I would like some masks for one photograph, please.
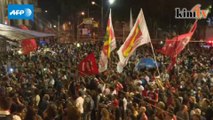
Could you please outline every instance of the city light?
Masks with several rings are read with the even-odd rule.
[[[45,10],[45,14],[46,13],[49,11]]]
[[[109,0],[109,3],[112,4],[116,1],[114,0]]]
[[[56,28],[56,25],[53,25],[54,28]]]
[[[84,10],[82,13],[81,11],[81,15],[84,16],[85,14]]]
[[[92,1],[91,4],[94,5],[96,4],[95,1]]]

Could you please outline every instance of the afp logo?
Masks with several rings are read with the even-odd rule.
[[[28,5],[30,4],[25,5],[9,4],[8,7],[8,18],[11,19],[20,19],[29,20],[33,20],[34,16],[34,9],[33,5]]]

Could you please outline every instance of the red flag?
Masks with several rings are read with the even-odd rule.
[[[174,51],[172,55],[171,53],[171,57],[177,57],[178,53],[179,55],[183,49],[184,49],[191,39],[192,35],[193,36],[195,29],[196,31],[197,25],[197,21],[195,21],[195,22],[191,29],[188,33],[180,35],[179,37],[178,35],[178,40],[176,42],[176,46],[174,50],[172,51]]]
[[[169,71],[167,72],[171,71],[176,63],[176,57],[172,57],[174,58],[170,58],[171,60],[170,64],[167,66],[166,71]]]
[[[175,49],[176,45],[176,43],[177,37],[173,38],[172,40],[166,39],[165,45],[159,50],[156,51],[159,52],[162,54],[166,55],[167,56],[171,56],[174,49]]]
[[[159,49],[159,52],[167,56],[169,56],[172,61],[167,68],[167,71],[169,71],[173,68],[175,63],[176,63],[176,59],[177,57],[186,46],[189,42],[197,27],[197,20],[196,20],[189,32],[175,37],[170,40],[166,40],[166,44],[164,46],[160,51]]]
[[[181,52],[189,42],[193,34],[196,29],[197,25],[197,21],[196,20],[190,31],[189,32],[175,37],[171,39],[172,40],[167,39],[165,44],[164,47],[157,51],[163,54],[172,58],[175,58],[178,54],[182,53]]]
[[[37,44],[35,39],[30,39],[26,40],[22,40],[21,44],[22,48],[23,55],[24,54],[29,54],[31,52],[36,50],[37,48]],[[20,25],[19,27],[24,30],[29,30],[28,27],[27,27],[24,25]]]
[[[23,55],[24,54],[28,54],[32,51],[35,51],[37,48],[37,44],[35,40],[33,39],[29,39],[31,40],[22,40],[21,44],[22,48]]]
[[[95,57],[94,53],[89,54],[85,59],[83,59],[80,63],[78,69],[79,69],[79,73],[81,76],[88,75],[94,75],[98,74],[98,68]]]
[[[19,27],[24,30],[29,30],[27,26],[23,25],[20,25]]]

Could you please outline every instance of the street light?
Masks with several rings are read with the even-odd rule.
[[[103,31],[103,3],[104,5],[103,1],[105,0],[101,0],[101,5],[98,5],[95,1],[91,1],[91,4],[94,5],[95,5],[101,8],[101,31]],[[108,0],[108,1],[110,5],[114,4],[115,0]]]
[[[103,29],[103,0],[101,0],[102,4],[101,2],[101,6],[99,5],[94,1],[91,2],[92,5],[95,5],[101,8],[101,22],[100,20],[101,24],[101,33]]]
[[[96,2],[94,1],[91,2],[92,5],[96,5]]]
[[[84,10],[83,12],[82,10],[81,15],[84,16],[85,14]]]
[[[115,1],[116,0],[109,0],[109,4],[112,5]]]
[[[83,24],[83,22],[79,23],[81,16],[83,18],[84,15],[85,17],[85,13],[86,12],[82,11],[78,13],[77,16],[77,24],[76,29],[77,27],[76,37],[76,41],[79,41],[79,26]]]

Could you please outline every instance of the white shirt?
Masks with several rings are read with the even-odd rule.
[[[54,86],[55,82],[55,80],[54,79],[50,79],[49,82],[49,86]]]
[[[80,96],[80,97],[77,98],[75,102],[76,102],[76,106],[78,110],[82,115],[84,111],[83,106],[84,102],[84,98]]]
[[[35,99],[36,105],[37,107],[40,101],[40,96],[38,95],[36,95]]]
[[[123,100],[123,104],[124,110],[127,110],[127,100],[124,96]]]
[[[21,117],[17,115],[13,115],[13,120],[21,120]]]

